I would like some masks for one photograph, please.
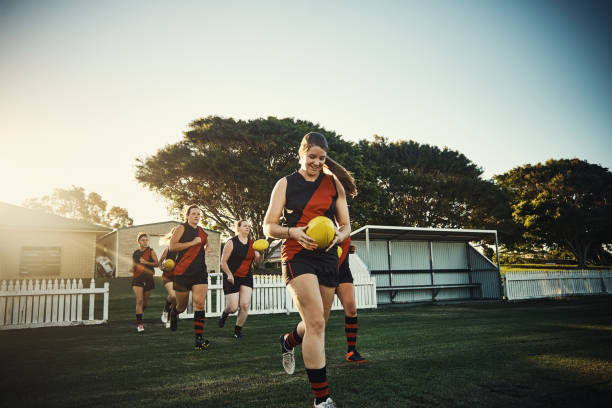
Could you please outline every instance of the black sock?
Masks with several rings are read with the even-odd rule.
[[[242,327],[237,325],[236,324],[234,331],[236,333],[240,333],[242,329]]]
[[[165,312],[169,312],[171,307],[172,303],[167,300],[166,301],[164,309]]]
[[[290,331],[284,341],[284,345],[287,351],[289,351],[295,347],[301,344],[303,339],[299,335],[297,325],[291,332]]]
[[[137,324],[140,325],[142,324],[142,318],[143,314],[136,314],[136,316]]]
[[[319,369],[306,369],[307,374],[310,382],[313,393],[315,397],[315,405],[320,403],[324,401],[329,397],[329,393],[328,384],[326,376],[326,366]]]
[[[351,317],[345,316],[345,333],[347,341],[347,353],[355,350],[356,346],[358,327],[358,321],[357,317]]]
[[[227,319],[227,318],[229,315],[229,313],[225,311],[223,311],[221,318],[223,320]]]
[[[194,333],[197,338],[202,337],[205,319],[205,311],[195,311],[194,314]]]

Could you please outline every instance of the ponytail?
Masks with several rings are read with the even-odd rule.
[[[357,195],[357,190],[354,178],[352,176],[345,168],[334,160],[327,156],[325,162],[325,166],[332,173],[336,176],[344,188],[347,195],[353,197]]]

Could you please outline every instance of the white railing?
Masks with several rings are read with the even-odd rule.
[[[285,285],[281,276],[277,275],[255,275],[253,281],[253,292],[249,314],[268,314],[297,312],[291,296]],[[222,273],[209,274],[209,282],[206,303],[206,317],[212,317],[220,316],[225,307],[225,297],[223,293]],[[360,309],[377,307],[376,286],[374,278],[367,278],[359,276],[354,282],[356,306]],[[193,312],[190,291],[190,299],[187,310],[179,316],[182,318],[193,318]],[[342,305],[336,296],[332,305],[332,310],[342,310]]]
[[[2,281],[0,287],[0,330],[88,324],[101,324],[108,321],[109,292],[109,282],[104,283],[104,287],[96,289],[94,280],[91,279],[89,288],[83,288],[83,281],[74,279],[43,281]],[[103,301],[102,320],[94,319],[95,294],[103,294]],[[89,295],[89,315],[87,320],[83,320],[83,295]]]
[[[581,295],[612,294],[612,271],[606,270],[577,270],[557,271],[535,270],[514,270],[512,271],[507,271],[504,276],[504,294],[507,300],[512,300]]]

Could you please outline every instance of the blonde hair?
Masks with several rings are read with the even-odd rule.
[[[354,179],[350,173],[341,165],[327,155],[324,166],[327,169],[336,176],[344,188],[347,195],[353,197],[357,195],[357,190]],[[315,132],[309,132],[302,139],[299,150],[299,156],[301,160],[305,156],[307,151],[313,146],[317,146],[328,152],[328,144],[326,139],[322,134]]]
[[[176,230],[178,226],[174,226],[168,233],[164,235],[159,238],[159,245],[162,246],[169,246],[170,241],[172,236]]]

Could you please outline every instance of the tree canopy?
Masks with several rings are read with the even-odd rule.
[[[113,206],[107,212],[107,204],[98,193],[92,192],[86,194],[83,187],[72,186],[72,189],[66,189],[56,188],[51,195],[35,198],[31,198],[24,201],[23,206],[28,208],[40,210],[69,218],[81,220],[101,225],[105,225],[114,228],[129,226],[133,225],[133,219],[129,217],[127,210],[117,206]]]
[[[151,157],[137,159],[136,179],[166,198],[178,209],[192,203],[200,205],[204,213],[203,221],[208,227],[223,231],[229,235],[234,235],[234,221],[245,218],[252,223],[254,237],[263,237],[263,220],[272,189],[278,179],[298,169],[298,147],[303,136],[310,131],[318,131],[326,135],[330,149],[329,156],[341,158],[351,147],[350,143],[342,141],[336,134],[310,122],[288,118],[282,119],[271,117],[245,121],[211,116],[191,121],[182,141],[164,147]]]
[[[581,266],[586,265],[587,261],[601,255],[602,245],[612,243],[612,174],[606,168],[577,159],[567,159],[555,160],[551,159],[544,164],[540,163],[534,166],[529,164],[515,168],[501,175],[495,176],[495,180],[509,195],[515,221],[525,229],[523,236],[526,241],[535,245],[542,245],[552,248],[565,248],[572,252]]]

